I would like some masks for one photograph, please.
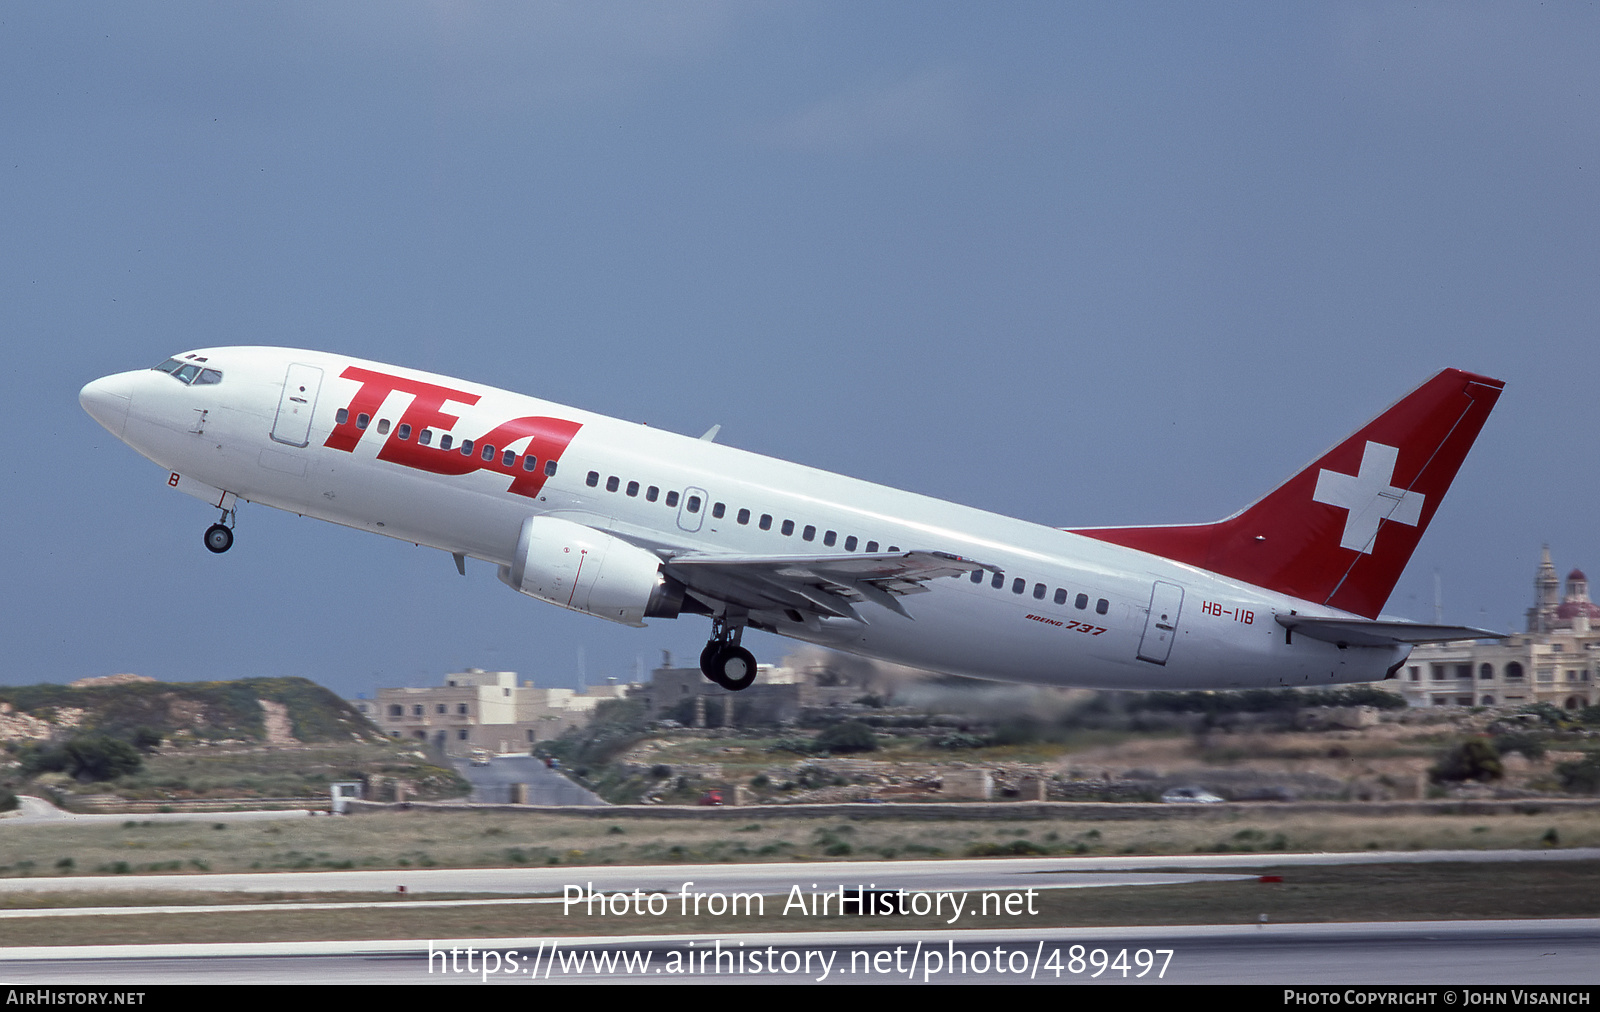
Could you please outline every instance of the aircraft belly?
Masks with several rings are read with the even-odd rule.
[[[974,591],[936,586],[930,593],[902,600],[912,620],[866,605],[870,623],[825,622],[817,633],[783,631],[796,637],[893,662],[969,677],[1064,686],[1124,684],[1136,672],[1130,661],[1137,640],[1124,629],[1107,629],[1099,635],[1068,628],[1066,620],[1055,626],[1028,617],[1055,613],[1042,607],[1035,612],[1007,598],[990,598],[981,588]]]
[[[1068,687],[1181,690],[1262,687],[1316,687],[1381,679],[1404,655],[1388,648],[1340,648],[1304,637],[1287,644],[1276,623],[1232,627],[1195,620],[1177,627],[1165,665],[1138,659],[1146,611],[1135,607],[1111,608],[1103,634],[1070,627],[1072,609],[1029,608],[1006,598],[991,598],[981,589],[934,587],[933,592],[903,600],[912,620],[876,607],[865,608],[868,625],[846,620],[826,620],[811,627],[795,624],[779,628],[784,635],[890,662],[975,678]]]

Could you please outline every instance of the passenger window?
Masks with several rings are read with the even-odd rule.
[[[1044,600],[1046,593],[1046,586],[1042,583],[1037,583],[1034,588],[1033,593],[1033,597],[1037,600]]]
[[[409,423],[402,423],[396,427],[396,434],[397,438],[403,441],[409,441],[411,433],[411,427]]]
[[[357,428],[364,431],[368,426],[371,420],[369,415],[365,413],[359,413],[357,417]]]
[[[687,511],[691,513],[698,513],[701,506],[701,500],[699,496],[690,496],[687,501],[686,506]]]
[[[598,472],[592,471],[587,473],[586,484],[590,487],[597,487],[599,480]]]
[[[606,490],[613,493],[619,490],[620,482],[618,476],[608,476],[606,483]]]
[[[792,536],[795,526],[794,522],[787,519],[783,521],[781,528],[781,533],[785,536]]]
[[[471,456],[474,448],[474,441],[471,439],[464,439],[460,445],[460,453],[465,456]]]
[[[857,549],[858,540],[856,536],[849,536],[846,538],[845,545],[846,551],[853,552]]]
[[[996,572],[991,579],[991,586],[995,589],[999,589],[1003,587],[1004,583],[1004,578],[1003,573]]]
[[[890,546],[886,551],[892,553],[900,551],[900,549],[896,546]]]
[[[712,514],[713,518],[720,519],[724,517],[725,513],[725,504],[720,502],[713,505]]]
[[[768,514],[763,514],[760,519],[758,527],[764,531],[768,531],[771,529],[773,517]]]
[[[670,491],[666,493],[665,504],[670,508],[676,508],[679,500],[679,493],[675,491]]]
[[[874,553],[878,552],[879,546],[877,542],[873,541],[868,541],[865,550],[868,553]]]
[[[1062,588],[1057,588],[1054,595],[1054,603],[1057,605],[1065,605],[1068,597],[1067,591]]]
[[[523,458],[523,469],[527,472],[536,472],[538,462],[536,457],[530,454]]]
[[[1097,614],[1103,615],[1107,614],[1109,605],[1108,600],[1102,598],[1097,601],[1095,610]]]
[[[451,449],[452,445],[453,436],[447,433],[441,436],[440,443],[439,445],[441,450],[447,451]]]
[[[659,496],[659,491],[658,487],[653,485],[648,487],[645,498],[650,502],[656,502]]]
[[[807,525],[803,530],[802,534],[803,540],[810,542],[815,539],[816,529],[813,525]]]
[[[825,533],[824,538],[824,546],[832,547],[836,544],[837,536],[836,532],[830,530]]]
[[[557,461],[552,459],[546,461],[544,472],[546,476],[555,476],[557,472]]]
[[[1021,578],[1015,578],[1013,582],[1012,591],[1015,594],[1022,594],[1026,586],[1025,580]]]
[[[377,426],[377,432],[381,435],[386,435],[390,429],[390,423],[388,419],[380,419]]]
[[[751,514],[747,508],[743,508],[739,510],[736,519],[738,524],[743,525],[747,525],[749,522]]]
[[[626,495],[630,497],[637,497],[640,487],[639,482],[635,481],[630,481],[627,486],[626,491]]]
[[[432,434],[431,429],[423,428],[419,434],[419,444],[424,446],[432,444]]]
[[[980,569],[971,571],[971,581],[975,584],[981,584],[983,580],[984,571]]]
[[[1086,608],[1088,604],[1088,598],[1086,594],[1079,593],[1076,597],[1074,604],[1077,609],[1082,610]]]
[[[504,451],[502,458],[502,466],[509,468],[514,467],[516,460],[516,453],[510,449]]]
[[[492,461],[495,456],[496,448],[491,444],[484,444],[481,453],[481,459],[485,461]]]
[[[347,423],[348,419],[348,410],[345,408],[339,408],[336,412],[336,424],[342,425]]]

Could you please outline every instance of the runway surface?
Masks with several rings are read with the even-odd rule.
[[[0,893],[48,891],[392,891],[403,884],[411,894],[431,892],[536,894],[561,892],[568,884],[591,885],[602,892],[677,890],[690,881],[702,890],[786,892],[794,883],[821,888],[870,884],[885,888],[974,890],[1043,888],[1064,885],[1060,877],[1100,871],[1125,876],[1165,869],[1225,873],[1271,866],[1468,862],[1600,860],[1600,848],[1576,848],[1538,851],[1447,851],[1365,852],[1342,854],[1223,854],[1164,856],[1105,856],[887,861],[877,860],[793,863],[611,866],[469,869],[416,869],[177,875],[79,876],[0,879]],[[1107,881],[1103,884],[1137,884],[1133,881]]]
[[[1368,990],[1386,985],[1575,985],[1591,991],[1600,950],[1600,920],[1576,920],[1018,930],[967,932],[875,932],[568,939],[504,939],[232,945],[131,946],[82,952],[54,948],[0,959],[0,977],[12,984],[158,985],[163,984],[453,985],[583,983],[1021,983],[1330,985]]]
[[[1430,985],[1591,984],[1600,965],[1600,920],[1430,922],[1332,925],[1284,924],[1133,928],[901,931],[564,938],[441,939],[429,942],[397,941],[11,948],[0,951],[0,981],[16,984],[153,985],[179,983],[373,984],[615,983],[942,983],[1034,983]],[[17,878],[0,880],[0,893],[71,891],[393,892],[401,885],[423,905],[428,893],[558,895],[569,886],[611,893],[757,893],[775,897],[797,887],[808,894],[861,886],[934,892],[1026,891],[1244,878],[1265,867],[1446,862],[1556,862],[1600,859],[1600,848],[1532,851],[1457,851],[973,859],[937,861],[855,861],[797,864],[612,866]],[[49,916],[112,915],[83,909]]]

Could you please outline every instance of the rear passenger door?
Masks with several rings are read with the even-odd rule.
[[[1137,655],[1139,659],[1162,665],[1166,665],[1175,635],[1183,598],[1183,588],[1170,583],[1156,582],[1153,589],[1146,625]]]

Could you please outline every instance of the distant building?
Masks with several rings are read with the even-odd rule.
[[[557,736],[570,727],[584,724],[599,702],[626,697],[629,686],[614,684],[590,688],[581,693],[565,688],[538,689],[531,680],[518,684],[515,672],[491,672],[473,668],[445,676],[444,685],[435,687],[379,689],[375,699],[356,701],[373,722],[390,737],[426,741],[457,757],[482,749],[498,753],[527,751],[537,743]]]
[[[1568,575],[1564,595],[1546,545],[1535,579],[1534,605],[1527,612],[1527,631],[1500,640],[1420,646],[1413,651],[1400,675],[1400,689],[1411,706],[1516,706],[1542,701],[1570,711],[1600,702],[1596,681],[1597,661],[1600,651],[1600,608],[1590,601],[1585,573],[1574,568]]]
[[[872,666],[859,664],[827,665],[804,669],[759,665],[754,683],[743,691],[729,691],[709,681],[698,667],[672,667],[669,656],[661,667],[652,670],[651,681],[631,691],[630,696],[645,701],[647,714],[653,719],[675,719],[686,726],[713,727],[793,722],[804,708],[852,702],[871,692]]]
[[[733,726],[749,723],[780,723],[795,720],[801,705],[801,689],[790,670],[759,664],[755,681],[745,689],[735,692],[712,683],[699,669],[665,666],[653,669],[650,682],[636,689],[632,696],[643,700],[650,719],[675,719],[687,727]]]

